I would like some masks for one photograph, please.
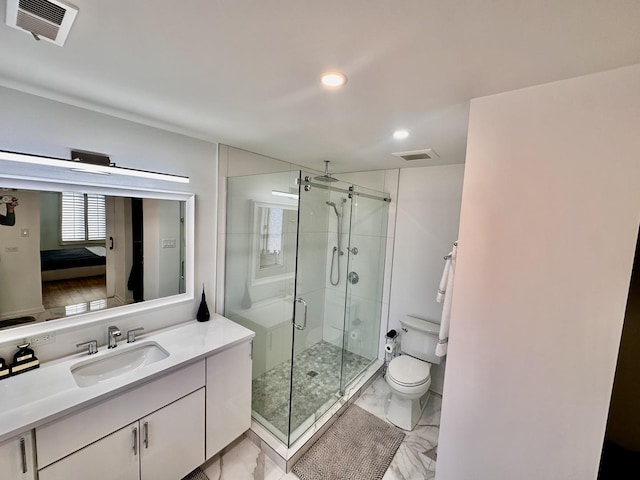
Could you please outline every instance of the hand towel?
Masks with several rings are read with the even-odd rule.
[[[448,278],[450,267],[451,253],[449,253],[446,258],[443,272],[438,289],[436,300],[438,303],[442,303],[444,299],[446,292]]]
[[[447,275],[447,282],[444,296],[442,316],[440,325],[439,340],[435,353],[439,357],[445,356],[447,352],[451,310],[451,304],[453,293],[453,289],[457,251],[457,245],[455,242],[454,244],[449,261],[449,267]]]

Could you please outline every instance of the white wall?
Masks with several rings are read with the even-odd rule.
[[[144,263],[144,300],[154,299],[179,294],[180,266],[180,202],[173,200],[148,199],[143,199],[143,228],[144,232],[143,239]],[[171,240],[175,242],[173,247],[164,246],[163,240]],[[196,289],[199,292],[201,287]]]
[[[217,182],[216,163],[217,145],[98,113],[0,87],[0,149],[65,158],[69,158],[71,148],[110,154],[113,161],[122,166],[189,176],[192,182],[186,185],[163,182],[165,190],[190,191],[196,193],[195,256],[195,285],[205,284],[207,291],[213,292],[215,284],[215,246],[216,186]],[[132,317],[117,317],[112,320],[123,330],[141,325],[151,330],[193,318],[197,309],[197,299],[186,304]],[[58,335],[54,344],[42,345],[38,350],[40,360],[46,360],[75,351],[75,342],[97,338],[101,344],[106,343],[106,325]],[[79,178],[95,183],[114,184],[113,178],[92,175],[88,180],[86,174],[67,172],[62,177],[69,181]],[[122,177],[114,181],[122,184],[145,187],[156,183]],[[7,356],[14,351],[15,345],[2,346],[2,333],[0,333],[0,355]],[[16,173],[29,173],[29,169],[16,169]]]
[[[143,274],[143,296],[146,300],[159,298],[160,282],[160,258],[161,246],[159,241],[160,235],[159,231],[160,227],[159,216],[159,201],[155,199],[143,199],[143,255],[144,259]]]
[[[159,210],[158,214],[159,226],[159,276],[160,280],[159,295],[160,298],[180,293],[180,283],[181,261],[180,253],[181,231],[181,219],[180,202],[167,200],[159,200]],[[164,244],[163,240],[169,240],[174,247],[169,247]],[[201,291],[199,287],[195,291]]]
[[[464,165],[451,165],[400,169],[398,197],[389,318],[389,329],[394,329],[400,332],[400,319],[406,314],[440,324],[443,305],[436,302],[436,294],[444,265],[444,256],[449,253],[458,235]],[[442,394],[446,357],[440,365],[434,365],[431,370],[432,382],[431,390]]]
[[[15,209],[16,224],[12,226],[0,226],[0,319],[13,318],[38,313],[43,310],[40,276],[40,192],[29,191],[5,192],[18,198],[19,204]],[[24,229],[29,229],[29,237],[23,237],[20,232]],[[0,207],[0,213],[4,215],[7,209],[3,203]]]
[[[640,65],[472,100],[459,241],[459,251],[439,443],[437,480],[530,479],[595,479],[603,440],[640,215]]]
[[[60,243],[60,213],[61,208],[60,203],[60,195],[55,192],[40,192],[41,203],[40,214],[40,250],[50,250],[64,248]]]

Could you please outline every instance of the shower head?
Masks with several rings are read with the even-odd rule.
[[[325,164],[325,171],[324,175],[314,177],[314,181],[315,180],[328,183],[339,181],[331,176],[328,171],[328,166],[330,162],[325,160],[324,162]]]
[[[337,217],[341,216],[339,214],[335,203],[330,201],[326,201],[325,203],[333,208]]]
[[[318,181],[325,182],[329,183],[338,181],[338,180],[328,175],[321,175],[323,176],[318,176],[314,177],[314,180]]]

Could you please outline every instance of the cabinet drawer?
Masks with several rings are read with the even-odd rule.
[[[205,382],[205,359],[193,364],[92,406],[54,421],[36,429],[36,442],[38,465],[42,468],[127,425],[204,386]]]
[[[39,480],[67,480],[79,478],[85,478],[95,480],[138,480],[139,476],[138,445],[137,434],[137,422],[121,429],[69,456],[39,471],[38,476]]]

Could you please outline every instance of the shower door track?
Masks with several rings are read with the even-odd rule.
[[[347,194],[350,196],[354,195],[376,200],[387,202],[391,202],[391,197],[387,196],[383,197],[355,191],[352,187],[348,189],[339,188],[328,185],[311,182],[309,176],[305,176],[303,180],[300,181],[300,185],[323,189]]]

